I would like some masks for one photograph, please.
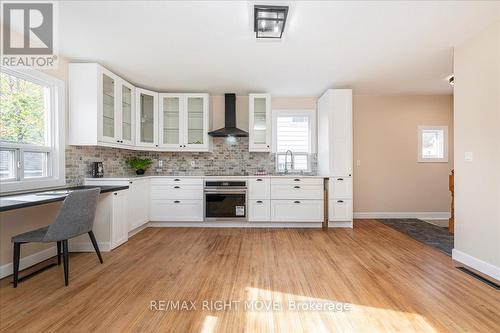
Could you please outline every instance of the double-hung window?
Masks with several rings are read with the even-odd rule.
[[[296,172],[311,172],[311,155],[315,149],[315,110],[273,110],[273,150],[276,154],[276,169],[279,173],[285,171],[285,163],[287,171]],[[293,161],[290,153],[286,154],[290,150],[293,154]]]
[[[7,192],[65,185],[64,159],[64,87],[63,82],[36,70],[19,70],[2,67],[0,75],[0,188],[2,193]]]

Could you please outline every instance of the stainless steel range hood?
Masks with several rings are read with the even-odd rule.
[[[209,132],[208,134],[213,137],[248,137],[248,133],[240,129],[236,128],[236,95],[232,93],[227,93],[229,94],[225,94],[225,127]]]

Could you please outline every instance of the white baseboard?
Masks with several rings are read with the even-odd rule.
[[[130,231],[129,230],[128,236],[129,238],[140,232],[145,229],[149,227],[149,222],[147,222],[142,225]]]
[[[411,218],[425,220],[443,220],[448,219],[452,216],[450,212],[354,212],[354,219],[367,219],[400,218],[400,219]]]
[[[353,228],[353,223],[352,221],[336,222],[329,221],[328,223],[328,227],[331,228]]]
[[[91,242],[73,243],[70,240],[68,248],[69,247],[69,252],[95,252],[95,250]],[[109,242],[98,242],[98,245],[100,252],[107,252],[111,251],[111,247]]]
[[[456,249],[452,249],[452,259],[465,265],[486,275],[500,282],[500,267],[495,266],[480,259],[474,257]]]
[[[52,257],[56,256],[57,253],[56,246],[54,246],[47,249],[22,258],[20,260],[20,266],[19,271],[29,267],[39,263]],[[0,266],[0,279],[13,274],[13,263],[9,263],[4,265]]]
[[[205,227],[222,228],[226,227],[235,228],[321,228],[323,223],[319,222],[299,222],[295,223],[263,222],[150,222],[148,227]]]

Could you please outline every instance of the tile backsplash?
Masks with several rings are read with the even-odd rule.
[[[127,176],[133,175],[134,171],[126,164],[127,160],[133,157],[148,158],[152,159],[153,163],[146,173],[152,175],[194,175],[217,174],[223,175],[246,174],[253,174],[260,170],[272,175],[275,171],[275,155],[270,153],[256,153],[248,151],[248,138],[238,138],[234,141],[229,142],[224,138],[213,138],[213,152],[207,153],[137,151],[115,148],[88,146],[67,146],[66,151],[66,182],[70,185],[82,184],[84,179],[90,176],[90,168],[91,162],[99,161],[103,162],[105,177]],[[311,174],[315,174],[317,169],[316,156],[314,153],[311,161],[312,170]],[[163,160],[163,166],[159,169],[158,160]]]

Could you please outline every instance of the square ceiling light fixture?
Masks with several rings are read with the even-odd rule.
[[[254,30],[256,34],[256,38],[268,38],[281,39],[285,26],[288,10],[288,6],[276,6],[254,5]]]

